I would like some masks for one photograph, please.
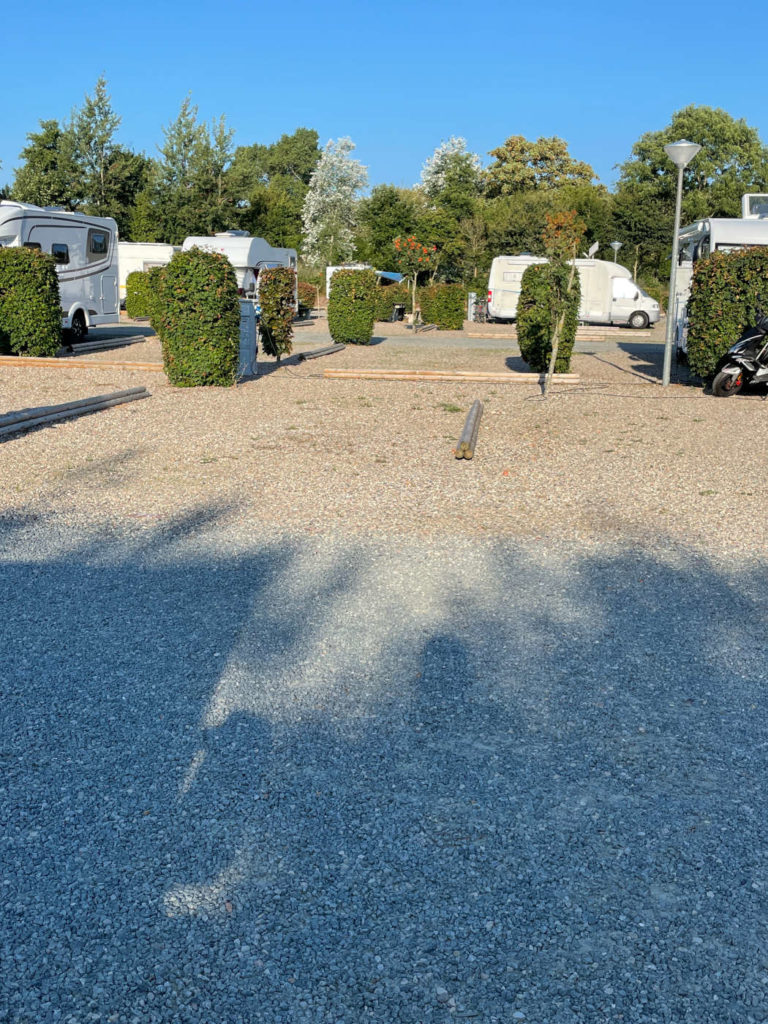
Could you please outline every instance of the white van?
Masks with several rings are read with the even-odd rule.
[[[646,328],[660,319],[660,306],[633,279],[628,269],[616,263],[593,259],[576,259],[575,263],[579,273],[581,289],[579,319],[586,323],[627,325],[634,328]],[[515,320],[523,273],[530,265],[548,262],[543,258],[523,254],[516,256],[498,256],[492,262],[488,290],[488,313],[491,318],[503,320]]]
[[[244,231],[231,230],[211,236],[190,236],[185,239],[182,248],[184,252],[196,248],[225,255],[235,271],[239,290],[242,297],[256,299],[258,295],[258,279],[260,270],[281,267],[288,267],[297,271],[297,250],[272,247],[265,239],[250,236]],[[298,312],[298,290],[296,281],[294,299],[294,309]]]
[[[167,265],[176,251],[180,251],[181,247],[163,243],[131,242],[119,241],[118,246],[119,268],[119,291],[121,308],[125,307],[127,277],[131,273],[137,271],[143,272],[153,268]]]
[[[62,311],[62,326],[76,339],[84,337],[91,326],[119,323],[118,272],[118,234],[116,222],[111,218],[103,218],[11,201],[0,201],[0,246],[22,246],[48,252],[54,259],[59,280]]]

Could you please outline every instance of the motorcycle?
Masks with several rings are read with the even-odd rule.
[[[739,393],[745,385],[756,383],[768,383],[768,315],[761,315],[754,326],[745,329],[738,341],[721,357],[716,366],[712,389],[713,395],[717,397],[728,397]]]

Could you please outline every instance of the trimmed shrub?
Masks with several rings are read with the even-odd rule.
[[[166,267],[154,267],[145,272],[147,277],[146,292],[146,309],[151,325],[162,341],[163,292]]]
[[[410,312],[412,305],[411,292],[406,283],[399,283],[388,285],[377,285],[375,297],[375,321],[391,321],[395,305],[405,305],[406,312]]]
[[[25,248],[3,247],[0,251],[0,352],[37,356],[50,356],[55,354],[62,342],[61,307],[58,279],[53,258],[39,251]]]
[[[425,323],[436,324],[439,329],[446,330],[462,330],[464,322],[466,307],[466,292],[462,285],[456,284],[440,284],[418,289],[418,296],[422,319]]]
[[[299,306],[299,313],[302,314],[302,309],[307,312],[315,308],[318,302],[318,294],[315,286],[303,281],[298,281],[297,287]]]
[[[149,273],[145,271],[133,271],[126,277],[126,314],[133,319],[149,317],[149,308],[151,300],[149,293],[150,283]]]
[[[376,285],[376,274],[371,270],[339,270],[334,273],[328,305],[328,323],[331,336],[335,343],[368,344],[372,338],[375,315]]]
[[[555,263],[529,265],[523,275],[517,310],[517,328],[518,342],[522,358],[530,365],[532,372],[547,372],[552,352],[552,338],[559,318],[565,313],[563,328],[559,343],[555,372],[562,373],[568,372],[577,329],[580,298],[580,284],[578,272],[574,275],[572,290],[568,294],[568,284],[571,268],[567,265]]]
[[[267,354],[279,358],[292,352],[292,324],[295,314],[294,302],[295,298],[295,271],[287,266],[261,270],[259,277],[259,301],[261,309],[260,329],[263,349]]]
[[[238,365],[240,312],[237,282],[233,268],[224,256],[194,248],[184,252],[177,252],[162,272],[162,289],[150,314],[162,340],[164,366],[169,382],[180,387],[206,385],[230,386],[234,384]]]
[[[753,247],[729,253],[717,252],[695,263],[688,309],[689,325],[687,340],[687,352],[689,367],[704,381],[713,377],[716,364],[745,328],[752,325],[760,312],[768,312],[768,251],[762,247]]]

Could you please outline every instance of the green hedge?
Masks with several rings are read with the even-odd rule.
[[[133,319],[148,317],[151,300],[150,291],[150,280],[149,273],[144,271],[133,271],[126,277],[126,314]]]
[[[261,270],[259,278],[259,301],[261,309],[260,330],[263,348],[266,353],[277,358],[291,353],[293,328],[292,324],[295,314],[295,271],[287,266]]]
[[[336,343],[368,344],[372,338],[375,315],[375,305],[377,284],[375,273],[371,270],[341,270],[334,272],[328,305],[328,323],[331,336]]]
[[[387,285],[377,285],[375,300],[375,320],[380,321],[390,321],[392,316],[395,305],[404,305],[407,313],[411,311],[412,301],[410,290],[405,282]]]
[[[53,259],[42,252],[25,248],[3,247],[0,251],[0,352],[34,356],[53,356],[62,344],[61,307],[58,279]]]
[[[547,372],[552,351],[551,342],[559,318],[565,310],[565,318],[554,372],[563,373],[568,372],[577,329],[580,298],[580,282],[578,272],[574,275],[572,290],[568,294],[568,282],[571,270],[570,266],[554,263],[530,265],[523,274],[517,310],[517,328],[518,342],[522,358],[530,365],[532,372]]]
[[[422,319],[425,323],[436,324],[439,329],[446,330],[459,330],[463,328],[466,310],[466,292],[462,285],[456,284],[439,284],[418,289],[418,298]]]
[[[304,310],[308,311],[313,309],[317,305],[318,299],[318,295],[316,287],[308,282],[300,281],[297,284],[297,289],[300,311]]]
[[[716,253],[695,263],[688,309],[689,325],[687,340],[687,355],[690,368],[705,381],[712,378],[718,360],[738,338],[743,330],[754,323],[759,312],[768,312],[768,250],[762,247],[754,247],[729,253]]]
[[[217,385],[228,386],[234,385],[238,365],[240,312],[237,282],[232,266],[224,256],[194,248],[188,251],[176,253],[167,267],[162,268],[162,295],[158,302],[162,312],[149,314],[158,320],[152,324],[161,336],[165,371],[170,383],[177,386]]]

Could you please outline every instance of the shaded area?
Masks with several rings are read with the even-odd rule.
[[[0,1020],[16,1023],[61,1019],[189,1021],[508,1021],[519,1011],[530,1021],[764,1021],[767,862],[764,565],[729,576],[681,551],[662,559],[640,551],[576,557],[511,544],[464,547],[283,540],[245,547],[218,525],[212,508],[163,530],[62,539],[34,519],[0,527],[0,636],[4,653],[0,714],[2,912]],[[735,622],[759,637],[745,649]]]

